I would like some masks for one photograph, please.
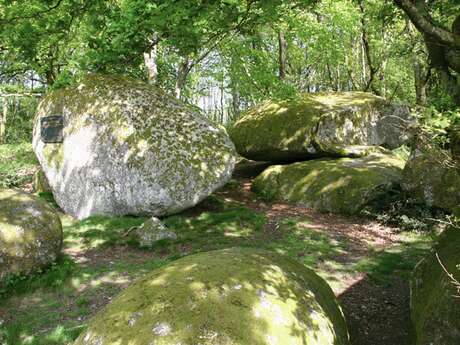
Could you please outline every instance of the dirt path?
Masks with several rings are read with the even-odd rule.
[[[410,345],[412,330],[410,321],[409,298],[409,285],[407,281],[397,276],[393,277],[384,283],[375,283],[364,274],[356,273],[344,277],[343,288],[334,290],[342,306],[349,328],[352,345]],[[345,240],[350,244],[346,254],[339,259],[347,263],[369,255],[369,247],[381,249],[397,244],[399,236],[395,229],[383,226],[375,222],[365,220],[320,213],[314,210],[278,202],[269,204],[257,200],[251,189],[253,178],[259,174],[267,165],[258,163],[253,165],[237,168],[235,172],[235,178],[239,183],[239,187],[219,193],[230,201],[234,201],[265,214],[268,219],[266,226],[266,231],[276,231],[280,220],[287,217],[304,216],[315,221],[309,223],[309,227],[326,234],[337,241]]]

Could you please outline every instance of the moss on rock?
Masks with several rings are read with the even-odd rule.
[[[34,150],[47,177],[57,203],[66,212],[79,218],[85,218],[92,215],[164,215],[178,212],[196,204],[230,179],[235,160],[234,146],[223,128],[212,123],[195,108],[176,99],[153,86],[143,82],[120,76],[88,75],[79,85],[49,93],[39,105],[34,128]],[[51,115],[62,115],[64,119],[64,143],[44,143],[40,136],[40,119]]]
[[[0,283],[7,275],[14,274],[26,274],[50,264],[55,261],[61,250],[63,237],[60,219],[56,212],[42,200],[32,195],[14,190],[4,189],[0,191]]]
[[[409,158],[403,172],[402,188],[409,193],[413,198],[417,199],[431,207],[435,207],[450,211],[454,211],[460,207],[460,169],[457,162],[453,161],[448,152],[433,148],[422,148],[414,151]]]
[[[75,345],[106,345],[121,344],[144,345],[190,345],[194,344],[213,345],[267,345],[274,344],[305,345],[348,345],[348,334],[344,318],[332,291],[325,281],[309,269],[291,259],[266,251],[255,249],[232,248],[193,255],[178,260],[145,276],[123,292],[90,322],[87,330],[76,339]]]
[[[411,317],[414,324],[416,339],[416,345],[429,345],[433,344],[446,345],[458,345],[460,338],[460,303],[459,292],[447,272],[452,275],[455,280],[460,281],[460,229],[452,227],[444,231],[433,251],[416,266],[411,281]],[[442,268],[441,263],[447,271]]]
[[[404,129],[409,125],[411,118],[408,107],[391,103],[380,97],[365,92],[350,92],[346,93],[330,93],[304,94],[294,99],[282,101],[268,101],[248,110],[235,124],[230,130],[230,135],[237,148],[238,153],[249,159],[263,161],[287,161],[300,160],[310,157],[345,156],[349,155],[345,147],[356,145],[372,145],[385,146],[391,149],[398,147],[407,140],[407,134]]]
[[[449,130],[450,144],[451,151],[452,155],[455,160],[460,161],[460,124],[456,124],[456,125],[451,126]]]
[[[44,173],[40,168],[34,175],[33,184],[34,189],[35,193],[51,193],[52,191],[45,174]]]
[[[289,165],[279,165],[271,166],[255,179],[253,187],[254,191],[263,197],[270,199],[282,200],[317,209],[321,211],[338,213],[351,214],[357,213],[362,207],[382,193],[400,182],[402,169],[404,165],[404,161],[391,154],[371,154],[362,158],[323,159],[294,163]]]

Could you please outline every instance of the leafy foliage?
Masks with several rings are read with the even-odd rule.
[[[409,195],[400,189],[395,189],[378,197],[361,212],[362,215],[374,219],[383,224],[397,228],[401,231],[430,232],[440,228],[449,216],[442,210],[431,208],[414,199]]]
[[[38,163],[32,150],[31,144],[23,143],[18,145],[10,144],[4,145],[0,145],[0,188],[4,188],[19,187],[32,182],[33,175],[37,168]]]

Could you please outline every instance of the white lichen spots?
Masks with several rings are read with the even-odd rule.
[[[170,325],[166,322],[160,322],[156,324],[155,325],[152,330],[154,334],[158,335],[159,336],[165,336],[171,333],[172,330]]]
[[[72,89],[52,93],[41,103],[34,127],[39,128],[39,118],[47,115],[56,107],[60,107],[66,118],[66,133],[63,145],[56,145],[60,150],[51,151],[47,161],[44,152],[46,148],[38,136],[34,135],[34,149],[48,178],[57,202],[65,211],[79,218],[84,218],[94,214],[106,215],[147,214],[160,216],[178,212],[194,205],[224,184],[231,176],[235,160],[234,146],[224,131],[213,124],[193,108],[164,94],[158,89],[127,78],[103,76],[90,76],[78,88],[78,92]],[[94,130],[97,135],[75,140],[74,136],[81,131]],[[101,173],[90,175],[94,168],[99,168]],[[80,164],[72,163],[74,155]],[[90,147],[90,152],[84,148]],[[72,150],[79,150],[74,154]]]
[[[275,345],[279,344],[277,338],[275,336],[271,335],[266,335],[266,340],[268,345]]]
[[[34,217],[40,217],[42,214],[42,212],[36,208],[29,206],[25,208],[26,213],[27,212]]]
[[[199,336],[199,339],[209,340],[213,340],[214,339],[219,335],[218,332],[211,330],[206,330],[205,333]]]
[[[130,326],[134,326],[139,318],[143,316],[143,313],[141,312],[135,312],[129,317],[128,321],[128,325]]]
[[[278,305],[276,305],[273,307],[274,319],[275,323],[279,325],[285,325],[285,326],[289,324],[289,322],[285,315],[283,315],[283,311],[281,309]]]
[[[91,337],[91,332],[89,332],[85,335],[84,339],[83,339],[86,344],[90,339]]]

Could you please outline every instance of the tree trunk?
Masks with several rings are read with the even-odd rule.
[[[52,86],[54,83],[56,79],[56,73],[52,65],[45,71],[45,78],[47,85],[48,86]]]
[[[446,93],[449,94],[455,104],[460,106],[460,79],[459,75],[460,71],[460,15],[457,16],[452,26],[452,32],[435,25],[430,16],[424,0],[394,0],[395,4],[404,11],[414,25],[422,33],[430,58],[430,67],[436,70],[442,85]],[[452,70],[456,72],[452,74]]]
[[[184,89],[186,84],[187,78],[192,66],[191,60],[187,57],[182,60],[179,66],[178,71],[175,87],[175,97],[179,99],[181,99],[183,92]]]
[[[1,114],[0,112],[0,144],[4,144],[6,141],[6,137],[5,139],[6,133],[6,124],[8,108],[8,101],[7,97],[4,97],[2,98],[3,102],[3,109]]]
[[[418,105],[425,106],[427,101],[427,95],[426,91],[427,83],[427,77],[422,65],[421,65],[418,60],[414,61],[414,80],[416,95],[416,104]]]
[[[144,64],[146,68],[147,72],[148,81],[150,84],[154,84],[157,82],[158,72],[157,60],[158,50],[158,45],[159,39],[157,34],[154,34],[151,41],[150,50],[143,53],[144,59]]]
[[[365,20],[364,15],[365,17],[365,11],[363,1],[359,0],[358,3],[361,14],[361,31],[362,29],[361,35],[363,47],[363,51],[365,56],[365,64],[367,64],[369,75],[363,89],[364,91],[368,91],[372,88],[372,84],[375,78],[375,75],[378,69],[374,67],[368,37]]]
[[[144,62],[147,72],[148,82],[151,84],[155,84],[157,81],[158,72],[157,61],[157,48],[155,45],[150,51],[143,54],[144,56]]]
[[[284,80],[286,76],[286,69],[287,49],[287,41],[286,43],[284,32],[280,30],[278,33],[279,49],[279,78],[280,80]]]

